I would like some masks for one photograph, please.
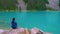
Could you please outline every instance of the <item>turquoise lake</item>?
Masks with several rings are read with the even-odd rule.
[[[40,11],[36,12],[0,12],[0,29],[3,28],[11,28],[11,22],[13,17],[17,18],[16,19],[16,21],[18,25],[18,27],[21,27],[31,29],[35,27],[39,28],[40,29],[41,29],[46,32],[50,32],[54,34],[60,34],[60,12],[55,11],[51,12],[53,11],[50,12],[44,11]]]

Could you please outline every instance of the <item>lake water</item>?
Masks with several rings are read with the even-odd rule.
[[[3,28],[11,28],[10,25],[11,27],[11,22],[13,17],[17,18],[16,19],[17,24],[18,22],[18,27],[22,27],[26,28],[31,29],[35,27],[36,27],[40,29],[41,29],[46,32],[50,32],[54,34],[60,34],[60,12],[55,11],[51,12],[53,11],[49,12],[45,11],[39,11],[37,12],[0,12],[0,29]]]

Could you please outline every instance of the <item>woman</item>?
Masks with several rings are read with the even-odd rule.
[[[17,27],[17,23],[15,22],[15,18],[13,18],[12,21],[11,25],[12,24],[11,28],[12,26],[12,29],[16,29]]]

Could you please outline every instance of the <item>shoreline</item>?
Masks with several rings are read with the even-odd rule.
[[[44,32],[44,31],[38,28],[33,28],[30,30],[29,30],[26,28],[18,28],[16,29],[0,29],[0,34],[6,34],[4,33],[9,34],[18,34],[16,33],[21,34],[19,33],[23,34],[21,33],[26,34],[34,34],[38,33],[42,34],[40,33],[47,34],[53,34],[49,32]]]

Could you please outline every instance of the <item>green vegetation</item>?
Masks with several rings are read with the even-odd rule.
[[[46,9],[52,11],[58,11],[54,9],[49,7],[49,8]]]
[[[59,8],[60,6],[60,0],[59,1]]]
[[[0,10],[15,10],[17,8],[16,3],[17,5],[17,0],[0,0]]]
[[[48,1],[46,0],[24,0],[25,2],[26,4],[27,2],[27,10],[46,10],[47,8],[46,7],[46,3],[48,3]]]
[[[48,10],[46,9],[51,10],[55,10],[51,8],[47,8],[46,5],[47,4],[49,3],[48,0],[23,0],[27,5],[27,10]],[[17,0],[0,0],[0,10],[17,10],[17,6],[15,6],[19,3],[18,2]],[[60,0],[59,1],[59,7],[60,5]]]
[[[45,0],[24,0],[27,5],[27,10],[46,10],[46,3],[49,1]],[[17,8],[16,4],[18,3],[17,0],[0,0],[0,10],[16,10]]]

